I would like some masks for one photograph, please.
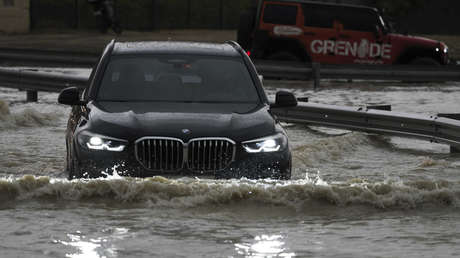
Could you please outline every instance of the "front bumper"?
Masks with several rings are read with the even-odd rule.
[[[143,167],[140,162],[136,159],[135,154],[134,147],[128,147],[125,151],[121,152],[95,151],[84,149],[80,147],[77,151],[77,158],[78,166],[84,176],[91,178],[96,178],[116,173],[123,176],[142,177],[163,176],[168,177],[187,176],[213,178],[220,179],[241,178],[243,177],[251,179],[269,178],[278,179],[289,179],[291,175],[291,154],[288,148],[282,151],[270,153],[262,153],[250,154],[241,149],[236,152],[234,160],[224,169],[216,171],[191,171],[186,166],[179,170],[171,172],[149,170]]]

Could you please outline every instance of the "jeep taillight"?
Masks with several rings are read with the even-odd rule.
[[[250,57],[251,56],[251,52],[250,51],[246,51],[246,54]]]

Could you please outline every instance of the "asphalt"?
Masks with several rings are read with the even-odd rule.
[[[27,34],[0,34],[0,48],[32,49],[37,50],[45,50],[66,51],[88,53],[100,53],[106,44],[114,38],[119,41],[152,41],[159,40],[163,41],[168,40],[200,42],[224,42],[228,40],[236,40],[236,31],[232,30],[162,30],[164,31],[144,32],[125,31],[120,37],[113,33],[101,34],[96,32],[76,31],[35,32]]]

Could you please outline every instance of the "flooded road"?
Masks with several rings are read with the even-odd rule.
[[[144,179],[122,178],[115,176],[106,179],[66,181],[64,131],[70,108],[56,104],[57,94],[40,93],[39,103],[24,103],[24,93],[0,87],[0,257],[293,257],[460,257],[460,155],[450,154],[448,146],[410,139],[353,133],[348,131],[298,125],[286,125],[294,158],[293,180],[287,181],[259,180],[202,180],[193,178],[167,179],[159,177]],[[322,91],[315,92],[304,82],[266,81],[266,89],[270,97],[279,89],[291,90],[299,97],[309,97],[311,102],[342,105],[392,104],[394,111],[426,114],[451,113],[460,111],[460,85],[452,83],[416,86],[412,84],[384,83],[369,86],[367,82],[344,83],[324,82]]]

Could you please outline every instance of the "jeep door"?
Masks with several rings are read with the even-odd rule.
[[[320,4],[309,3],[307,4],[302,4],[303,32],[302,41],[309,53],[313,62],[333,64],[345,63],[342,51],[339,56],[336,52],[336,45],[338,34],[338,29],[336,20],[337,13],[339,10],[335,6]]]
[[[390,38],[384,32],[383,24],[378,14],[375,10],[368,8],[346,7],[340,7],[341,11],[337,13],[338,31],[338,36],[335,47],[335,54],[341,57],[341,62],[352,64],[391,64],[393,59],[392,53],[393,51]]]
[[[301,26],[300,26],[302,22],[300,17],[301,11],[300,3],[291,2],[273,1],[264,1],[261,10],[261,16],[256,36],[255,44],[258,50],[258,57],[279,60],[286,60],[297,61],[306,60],[305,55],[305,50],[300,40],[303,33]]]

